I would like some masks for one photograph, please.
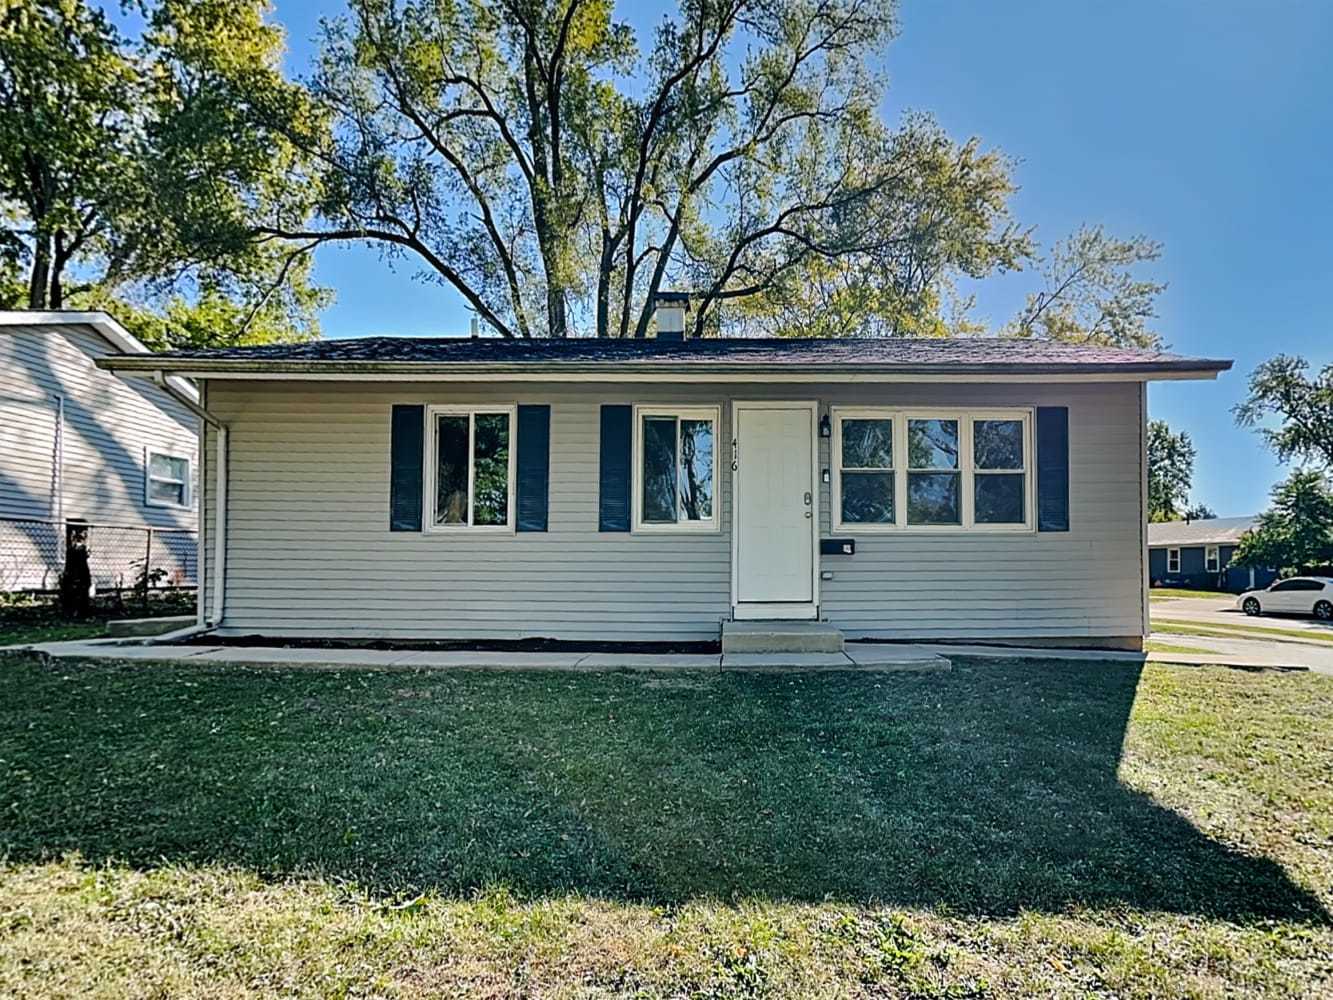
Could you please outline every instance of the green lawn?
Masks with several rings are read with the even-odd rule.
[[[1179,635],[1209,636],[1227,638],[1277,639],[1291,641],[1309,641],[1333,643],[1333,629],[1308,629],[1294,630],[1268,626],[1268,627],[1239,622],[1234,624],[1222,623],[1163,620],[1154,618],[1151,624],[1154,632]]]
[[[83,639],[100,637],[106,635],[106,625],[105,621],[44,623],[39,624],[19,623],[11,623],[0,621],[0,645],[16,645],[54,641]]]
[[[856,676],[415,673],[56,664],[16,656],[0,661],[0,996],[552,996],[573,997],[1326,995],[1333,986],[1333,679],[1312,675],[1090,664],[958,660],[951,674]]]
[[[1235,596],[1224,592],[1183,588],[1155,587],[1149,589],[1149,598],[1156,600],[1165,600],[1183,598],[1226,598]]]
[[[1147,653],[1157,652],[1162,653],[1193,654],[1205,655],[1212,651],[1199,647],[1162,642],[1154,640],[1148,640],[1144,642],[1143,651]]]

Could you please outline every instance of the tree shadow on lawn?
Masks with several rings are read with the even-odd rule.
[[[1240,920],[1267,916],[1327,923],[1329,914],[1275,862],[1235,852],[1117,780],[1117,766],[1140,671],[1134,666],[963,662],[947,675],[682,676],[272,672],[176,667],[39,666],[22,660],[0,671],[0,853],[15,861],[44,860],[69,852],[136,865],[223,863],[278,877],[295,873],[355,881],[379,896],[433,889],[452,895],[499,882],[526,896],[576,892],[668,904],[703,896],[924,905],[995,915],[1111,904]]]

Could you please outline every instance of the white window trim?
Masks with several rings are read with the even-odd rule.
[[[516,529],[516,498],[515,494],[517,443],[517,404],[478,404],[430,405],[426,411],[425,456],[425,495],[423,505],[423,526],[426,534],[513,534]],[[473,525],[475,494],[475,417],[479,414],[507,414],[509,423],[508,478],[506,523],[502,525]],[[443,415],[469,415],[468,457],[468,524],[437,524],[435,508],[438,448],[436,444],[437,418]]]
[[[1167,548],[1167,567],[1166,572],[1169,574],[1181,572],[1181,548]],[[1174,569],[1171,567],[1174,560]]]
[[[1204,562],[1205,568],[1205,572],[1221,572],[1220,551],[1220,546],[1216,545],[1209,545],[1205,547],[1205,557]]]
[[[830,456],[833,530],[839,532],[885,534],[897,533],[946,534],[951,533],[1022,534],[1035,533],[1035,456],[1034,407],[978,408],[886,407],[834,407],[830,408],[832,431]],[[959,421],[959,460],[961,523],[946,525],[907,524],[907,424],[910,419],[949,419]],[[891,419],[893,423],[894,524],[843,522],[841,496],[842,489],[841,440],[843,419]],[[1021,420],[1023,424],[1025,466],[1021,471],[1024,476],[1024,522],[1012,524],[976,523],[974,509],[973,420]],[[1007,470],[983,470],[980,474],[1002,473]],[[956,470],[928,470],[944,472]]]
[[[189,456],[183,455],[157,448],[147,447],[145,451],[144,474],[144,501],[146,506],[182,510],[193,510],[193,490],[192,486],[193,462]],[[185,476],[183,481],[152,475],[152,460],[156,457],[185,462]],[[183,486],[184,504],[153,498],[151,491],[151,485],[154,480]]]
[[[720,493],[721,478],[718,466],[721,460],[721,407],[717,405],[688,405],[684,406],[636,404],[633,410],[633,442],[631,468],[632,483],[633,533],[717,533],[720,529],[720,511],[722,500]],[[712,517],[708,520],[668,523],[644,522],[642,517],[643,489],[642,461],[643,455],[642,429],[644,417],[673,417],[677,419],[707,419],[712,421],[714,430],[713,453],[713,502]]]

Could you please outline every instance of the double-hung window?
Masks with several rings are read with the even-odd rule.
[[[191,464],[189,458],[149,449],[146,454],[145,499],[146,505],[160,507],[189,508],[191,504]]]
[[[848,417],[840,421],[836,448],[841,464],[840,519],[845,523],[890,525],[896,523],[894,444],[894,423],[893,418],[868,415],[864,417]]]
[[[1032,529],[1032,419],[1030,410],[928,410],[872,408],[835,408],[833,412],[834,506],[837,530],[916,530],[1019,531]]]
[[[1027,522],[1027,425],[1021,417],[989,417],[971,420],[971,440],[975,521],[979,525],[1021,525]]]
[[[963,523],[960,420],[955,418],[906,417],[907,438],[907,525],[958,526]]]
[[[514,525],[514,482],[516,450],[513,445],[515,408],[511,406],[433,406],[429,408],[427,446],[429,528],[434,531],[469,530],[512,530]]]
[[[1219,546],[1213,545],[1205,547],[1205,572],[1215,573],[1220,571],[1220,551]]]
[[[634,491],[635,529],[640,531],[715,530],[718,524],[716,446],[719,411],[717,407],[643,407],[635,410],[635,468]]]
[[[1168,548],[1167,553],[1167,572],[1170,574],[1178,574],[1181,569],[1181,553],[1179,548]]]

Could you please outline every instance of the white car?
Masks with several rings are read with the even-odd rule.
[[[1238,596],[1235,606],[1249,616],[1273,613],[1311,615],[1325,621],[1333,620],[1333,578],[1321,577],[1294,577],[1273,582],[1267,589],[1248,591]]]

